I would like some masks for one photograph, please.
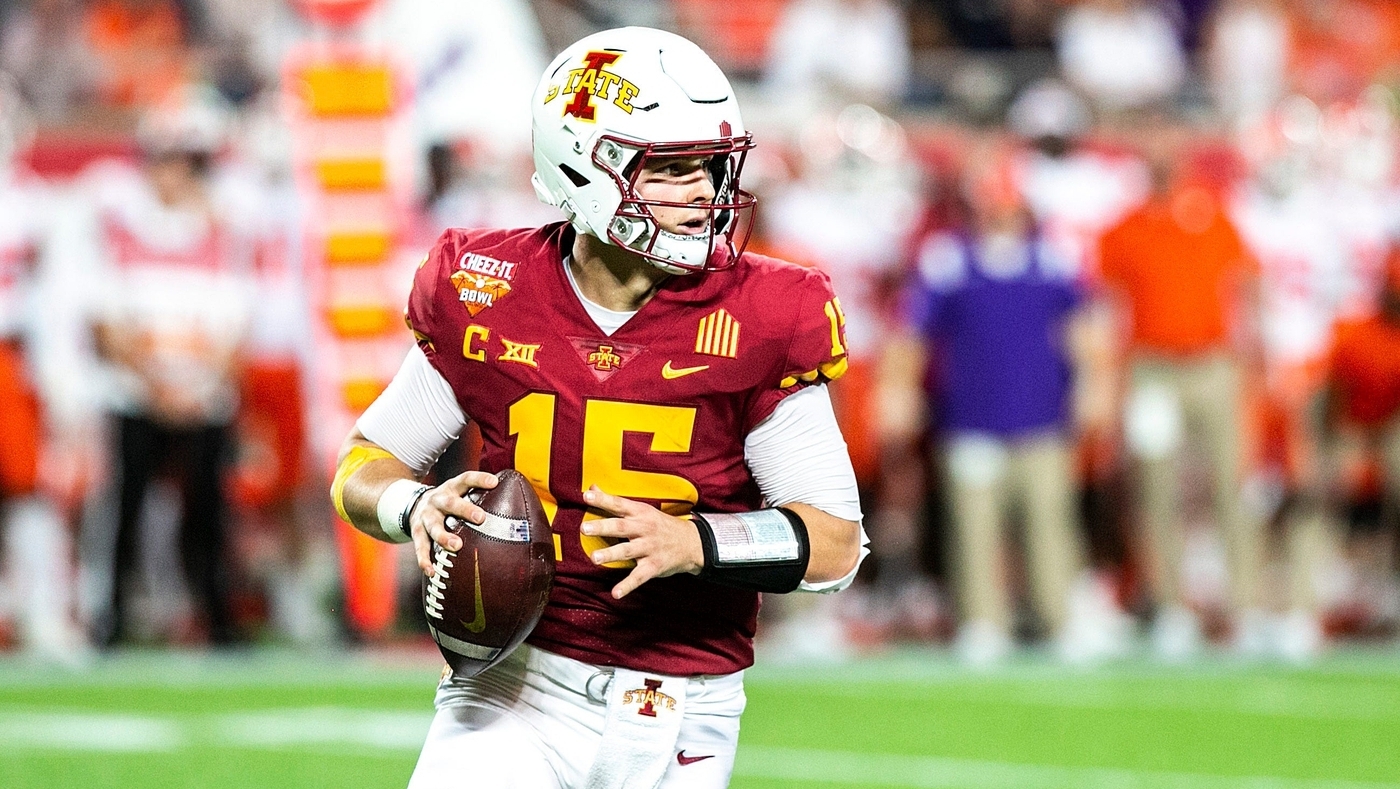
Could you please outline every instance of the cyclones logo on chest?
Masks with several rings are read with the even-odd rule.
[[[599,382],[606,381],[625,366],[645,348],[640,345],[612,341],[608,339],[581,337],[569,337],[570,342],[578,353],[580,358]]]
[[[459,295],[459,299],[473,318],[509,293],[517,264],[467,252],[458,261],[457,270],[451,274],[450,280]]]

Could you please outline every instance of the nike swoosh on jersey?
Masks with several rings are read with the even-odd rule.
[[[683,750],[677,754],[677,760],[680,765],[684,766],[715,757],[714,755],[692,756],[686,756],[684,750]]]
[[[678,368],[673,368],[669,359],[662,368],[662,377],[669,380],[699,372],[708,369],[710,365],[701,365],[692,367]]]
[[[486,625],[486,620],[481,589],[479,566],[479,553],[474,550],[474,573],[475,593],[474,597],[475,613],[474,619],[470,622],[461,623],[469,632],[476,633],[482,632]]]

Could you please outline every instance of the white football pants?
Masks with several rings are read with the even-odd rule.
[[[3,575],[8,578],[8,588],[4,605],[18,621],[21,639],[27,647],[52,656],[63,656],[79,643],[77,626],[73,623],[74,573],[69,535],[61,514],[51,502],[39,496],[31,496],[4,503],[0,510],[0,531],[3,535],[5,566]]]
[[[440,684],[435,704],[437,710],[408,788],[412,789],[587,789],[587,778],[600,749],[607,708],[604,702],[607,670],[524,645],[506,660],[483,674],[470,679],[450,679]],[[741,672],[729,675],[688,678],[679,735],[657,789],[723,789],[728,786],[736,752],[741,714],[746,704]]]

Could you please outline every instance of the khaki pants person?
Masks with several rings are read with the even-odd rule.
[[[1051,632],[1059,634],[1066,623],[1069,593],[1084,563],[1075,520],[1075,482],[1068,441],[1060,435],[1043,435],[1011,442],[979,434],[960,434],[950,439],[947,449],[959,590],[965,622],[987,622],[1005,631],[1011,626],[1008,592],[1001,560],[1006,525],[1011,509],[1017,506],[1024,515],[1026,552],[1032,602]]]
[[[1318,598],[1315,580],[1316,570],[1326,562],[1331,543],[1339,536],[1337,517],[1340,511],[1333,503],[1332,489],[1334,451],[1325,438],[1326,405],[1323,393],[1325,382],[1320,378],[1293,390],[1296,394],[1289,398],[1290,389],[1285,386],[1275,400],[1282,408],[1286,422],[1284,439],[1289,475],[1290,501],[1285,512],[1285,551],[1288,569],[1288,588],[1280,591],[1280,603],[1273,606],[1277,611],[1285,610],[1317,620]]]
[[[1151,574],[1159,606],[1184,606],[1181,579],[1184,530],[1180,450],[1189,439],[1200,445],[1208,465],[1214,516],[1226,549],[1230,581],[1230,605],[1235,615],[1257,608],[1263,552],[1263,524],[1244,515],[1240,505],[1243,430],[1240,375],[1233,361],[1222,354],[1189,359],[1144,358],[1133,362],[1124,423],[1127,445],[1138,464],[1138,489],[1149,550]]]

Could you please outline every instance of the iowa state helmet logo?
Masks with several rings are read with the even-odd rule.
[[[458,293],[459,298],[473,318],[512,291],[510,283],[513,278],[517,264],[498,260],[469,252],[463,254],[458,263],[457,270],[451,274],[450,281]]]
[[[606,68],[622,58],[622,53],[613,51],[590,51],[584,56],[582,65],[567,72],[563,85],[550,85],[544,100],[545,105],[562,95],[570,97],[561,114],[591,122],[595,120],[596,105],[593,100],[608,101],[630,115],[634,110],[633,100],[638,97],[640,90],[637,85]],[[654,107],[648,106],[640,109],[648,110]]]

